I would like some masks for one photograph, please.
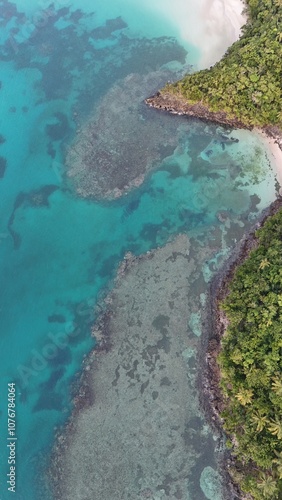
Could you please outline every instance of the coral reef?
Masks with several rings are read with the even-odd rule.
[[[93,110],[93,117],[79,130],[76,138],[68,152],[66,161],[67,163],[68,175],[72,180],[78,193],[84,197],[96,197],[117,198],[125,191],[138,186],[143,182],[145,174],[149,172],[162,158],[162,148],[167,147],[177,147],[177,138],[175,132],[175,123],[164,116],[157,120],[152,120],[142,102],[148,90],[155,87],[159,81],[170,74],[159,71],[146,76],[131,74],[110,89],[100,102],[99,106]]]
[[[201,307],[198,294],[189,294],[189,289],[202,278],[196,259],[204,260],[211,251],[193,242],[194,251],[192,256],[190,242],[186,235],[181,235],[164,247],[138,258],[128,253],[119,269],[115,287],[106,300],[107,309],[92,331],[100,345],[86,363],[83,382],[80,386],[80,395],[75,399],[76,409],[67,428],[58,439],[51,473],[55,484],[55,497],[61,500],[72,498],[91,498],[125,500],[143,498],[170,500],[187,498],[188,490],[190,499],[204,500],[200,478],[207,463],[213,472],[217,467],[214,457],[216,444],[199,408],[198,394],[195,388],[198,338],[189,327],[189,316]]]

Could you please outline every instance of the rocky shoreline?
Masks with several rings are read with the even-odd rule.
[[[206,333],[203,337],[204,346],[203,350],[204,354],[201,360],[203,368],[199,383],[202,388],[201,393],[201,402],[211,426],[213,426],[216,432],[223,437],[223,421],[220,414],[224,407],[224,401],[219,387],[220,377],[220,371],[216,360],[221,348],[221,340],[225,332],[228,325],[227,319],[220,306],[222,302],[229,292],[229,285],[238,266],[243,263],[248,256],[251,250],[255,248],[257,244],[256,232],[266,221],[269,217],[274,215],[282,206],[282,197],[278,197],[268,208],[264,210],[259,221],[255,225],[243,238],[233,253],[213,279],[210,286],[206,312],[206,320],[204,324],[204,329]],[[245,500],[251,499],[251,496],[245,496],[234,482],[229,472],[230,467],[236,468],[236,459],[227,449],[222,459],[221,465],[226,484],[226,492],[234,498]]]
[[[178,115],[191,117],[204,120],[208,122],[212,122],[221,125],[225,125],[232,128],[240,128],[251,129],[251,127],[247,127],[238,118],[231,119],[227,118],[226,112],[212,112],[205,106],[202,103],[190,104],[183,98],[168,92],[158,92],[152,96],[145,99],[145,103],[149,106],[156,109],[169,112],[169,113]]]
[[[217,111],[219,112],[212,112],[200,102],[193,104],[189,104],[183,97],[167,92],[158,91],[157,93],[145,99],[145,103],[150,107],[173,114],[181,116],[186,116],[192,118],[200,119],[207,122],[211,122],[219,125],[234,128],[253,130],[252,126],[247,126],[237,118],[229,119],[225,112]],[[269,125],[261,128],[262,131],[279,146],[280,150],[282,151],[282,131],[276,126]]]

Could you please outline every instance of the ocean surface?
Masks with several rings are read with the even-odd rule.
[[[169,117],[146,108],[136,91],[132,113],[139,113],[140,129],[135,128],[135,138],[142,140],[145,119],[155,131],[154,148],[158,145],[158,158],[140,186],[114,200],[79,195],[79,179],[69,178],[66,156],[76,136],[116,85],[120,85],[132,75],[138,75],[132,82],[144,82],[145,93],[151,94],[168,80],[178,79],[188,69],[196,69],[203,50],[184,40],[175,20],[168,17],[157,0],[111,0],[81,1],[55,0],[51,5],[46,1],[0,1],[0,329],[0,499],[51,500],[52,496],[46,485],[46,474],[56,431],[67,420],[72,408],[72,400],[84,357],[95,346],[90,330],[97,314],[96,306],[112,286],[118,265],[128,250],[138,255],[164,244],[180,232],[204,238],[211,228],[219,225],[218,211],[227,212],[229,218],[249,227],[276,195],[275,177],[260,143],[249,131],[230,132],[239,142],[218,139],[225,132],[212,125],[177,117]],[[14,442],[16,436],[16,494],[8,490],[7,475],[10,470],[8,444]],[[13,398],[8,399],[8,383],[16,383],[16,429],[14,434],[12,412],[8,423],[8,402],[13,410]],[[238,236],[234,233],[228,244],[216,250],[220,263],[232,250]],[[110,133],[109,128],[99,128],[104,138]],[[192,17],[186,20],[194,30],[196,20]],[[166,144],[162,142],[161,127],[166,135]]]

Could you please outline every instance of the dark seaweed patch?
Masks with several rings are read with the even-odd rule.
[[[0,135],[0,145],[6,142],[6,141],[5,137],[1,134]]]
[[[44,392],[38,399],[37,403],[35,404],[33,408],[33,412],[36,412],[44,410],[51,410],[62,411],[63,407],[63,403],[62,398],[59,394],[52,392]]]
[[[104,26],[100,26],[92,30],[90,34],[93,38],[98,39],[106,39],[111,37],[112,33],[116,31],[121,30],[127,27],[127,25],[120,16],[115,19],[111,19],[107,20]]]
[[[39,207],[45,206],[49,207],[49,203],[48,199],[51,194],[59,188],[55,185],[46,185],[39,189],[31,191],[30,193],[26,193],[20,192],[17,196],[15,200],[13,210],[9,218],[8,225],[8,229],[12,237],[14,244],[14,248],[17,249],[19,248],[21,241],[21,236],[13,229],[13,225],[16,211],[22,206],[26,203],[28,206]]]
[[[58,314],[54,314],[49,316],[48,317],[48,322],[51,323],[65,323],[66,321],[66,319],[64,315]]]
[[[153,246],[156,246],[157,241],[158,231],[162,231],[162,225],[150,223],[148,223],[143,225],[143,228],[140,234],[141,238],[146,241],[150,241]]]
[[[260,202],[261,200],[258,195],[254,194],[250,196],[251,203],[250,208],[250,212],[258,213],[258,208],[257,206]]]
[[[67,134],[69,129],[69,125],[67,116],[60,112],[58,112],[54,114],[54,116],[58,122],[54,124],[50,124],[46,125],[46,132],[48,136],[49,136],[51,140],[56,141],[62,140]]]
[[[121,219],[123,223],[124,221],[138,209],[140,202],[140,198],[138,199],[134,199],[126,205],[123,211],[123,212]]]
[[[52,142],[49,142],[47,146],[47,152],[49,156],[53,159],[56,157],[56,152],[52,145]]]
[[[68,347],[64,347],[66,348],[59,349],[57,354],[56,357],[50,360],[49,361],[49,365],[54,367],[58,367],[60,365],[67,365],[71,363],[72,359],[72,355],[71,351]],[[59,337],[58,340],[59,342]]]
[[[89,334],[91,326],[94,321],[94,313],[93,308],[86,303],[82,303],[78,304],[73,304],[69,306],[72,311],[73,315],[73,331],[71,335],[70,333],[68,339],[70,345],[74,345],[80,342],[86,338]]]
[[[189,209],[185,207],[182,207],[179,211],[178,216],[180,221],[184,222],[194,217],[194,213]]]
[[[3,178],[5,174],[6,169],[7,161],[4,157],[0,156],[0,178]]]
[[[169,178],[171,179],[175,179],[181,177],[179,176],[183,176],[183,173],[179,165],[175,164],[174,165],[170,165],[167,169],[167,170],[169,173]]]
[[[57,21],[60,17],[64,17],[67,16],[69,12],[69,8],[67,7],[63,7],[57,11],[57,15],[55,14],[54,14],[56,18]]]
[[[112,275],[113,271],[117,265],[117,262],[118,264],[120,258],[119,255],[113,255],[106,259],[105,258],[99,270],[99,275],[102,277],[107,277],[111,275]]]
[[[161,159],[163,159],[170,156],[174,154],[175,147],[172,145],[160,145],[159,147],[159,151]]]
[[[28,204],[29,205],[35,207],[43,207],[41,206],[49,207],[49,199],[50,195],[58,189],[58,186],[54,185],[47,185],[37,190],[34,190],[29,193],[25,195],[25,200]]]
[[[46,391],[52,391],[55,389],[58,382],[63,376],[65,372],[65,368],[61,367],[56,370],[52,372],[48,380],[40,384],[40,387],[43,392]]]
[[[75,22],[73,23],[78,23],[84,16],[83,11],[82,13],[81,9],[77,9],[77,10],[71,13],[69,17],[71,21]]]
[[[167,316],[161,314],[153,320],[152,325],[155,328],[164,334],[167,333],[167,329],[164,327],[168,326],[169,328],[169,324],[170,318]]]
[[[22,239],[19,233],[18,233],[11,228],[9,228],[10,233],[12,237],[14,245],[14,249],[16,250],[20,247]]]
[[[13,16],[17,17],[18,13],[16,5],[13,3],[11,3],[7,0],[2,0],[0,3],[1,8],[2,6],[1,13],[1,24],[5,26],[10,20]]]

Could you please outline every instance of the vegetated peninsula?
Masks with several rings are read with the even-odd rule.
[[[154,96],[148,98],[146,102],[154,107],[182,114],[204,118],[217,122],[235,126],[252,128],[253,126],[266,127],[268,131],[278,135],[282,128],[282,94],[281,90],[282,72],[282,0],[246,0],[246,7],[248,15],[248,22],[242,29],[242,37],[230,47],[222,59],[212,67],[186,76],[181,80],[172,84],[168,84]]]
[[[236,457],[231,468],[232,479],[240,486],[244,498],[267,499],[282,499],[282,299],[282,209],[272,215],[252,239],[253,250],[241,254],[237,270],[228,273],[225,292],[218,293],[222,300],[217,305],[217,314],[224,326],[220,353],[217,359],[220,370],[220,385],[222,401],[220,415],[225,429],[230,438],[229,443]],[[260,127],[282,147],[282,0],[247,0],[248,23],[243,27],[241,38],[229,48],[224,57],[211,68],[187,75],[181,80],[166,87],[146,101],[150,106],[179,114],[198,117],[235,127],[253,128]]]

